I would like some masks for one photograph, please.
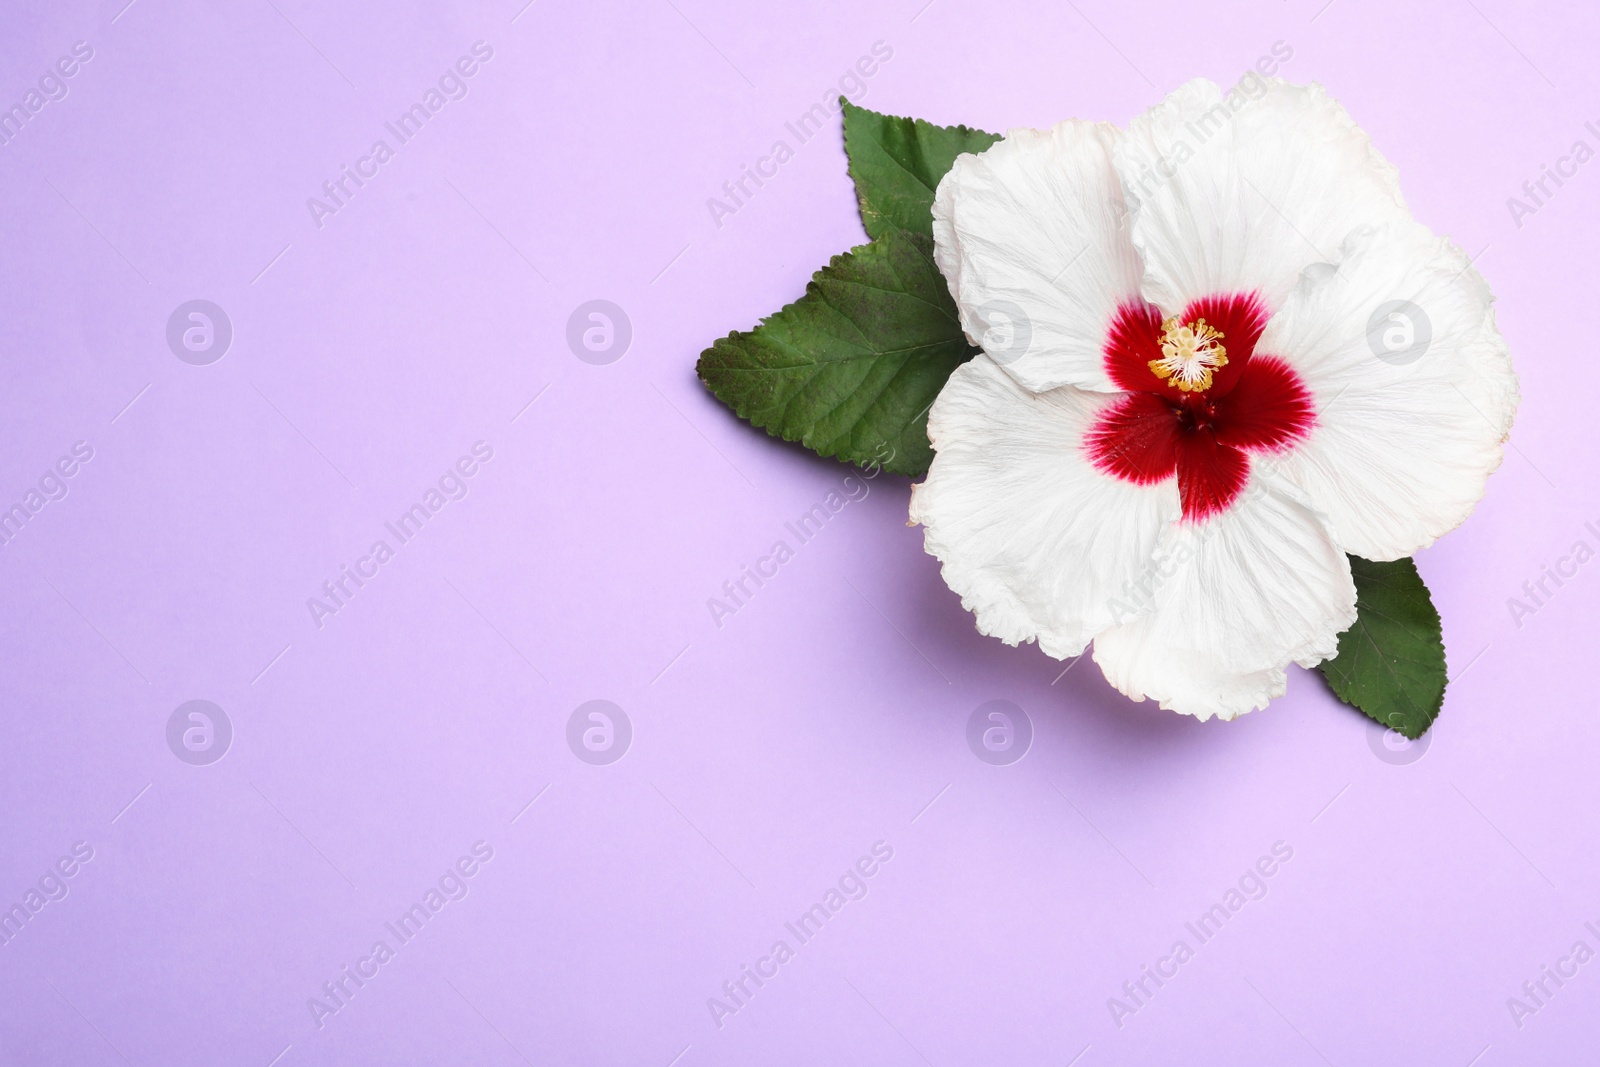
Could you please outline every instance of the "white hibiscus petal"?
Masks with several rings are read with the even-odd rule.
[[[1203,78],[1189,83],[1133,122],[1113,152],[1132,214],[1132,241],[1145,260],[1144,296],[1169,314],[1177,314],[1192,300],[1214,294],[1256,291],[1275,310],[1309,264],[1336,261],[1343,241],[1354,229],[1409,219],[1395,169],[1374,149],[1369,138],[1320,85],[1299,86],[1249,74],[1228,94]]]
[[[1415,223],[1352,236],[1338,271],[1315,272],[1303,280],[1265,330],[1256,351],[1280,355],[1298,371],[1314,395],[1317,421],[1308,439],[1277,462],[1279,471],[1298,484],[1331,520],[1348,552],[1377,561],[1410,556],[1462,522],[1483,494],[1488,475],[1498,467],[1519,397],[1506,344],[1496,329],[1488,286],[1459,249]]]
[[[1142,487],[1099,472],[1087,460],[1082,440],[1101,409],[1114,400],[1104,395],[1066,387],[1037,395],[1021,387],[988,357],[981,355],[956,370],[929,412],[929,434],[937,453],[925,482],[913,487],[911,519],[925,526],[925,549],[943,562],[943,579],[977,617],[978,630],[1013,645],[1036,639],[1046,653],[1061,659],[1080,654],[1093,634],[1137,614],[1127,590],[1143,578],[1162,529],[1181,514],[1174,480]]]
[[[1119,305],[1138,298],[1141,266],[1127,235],[1121,188],[1110,155],[1119,132],[1109,124],[1069,120],[1048,131],[1015,130],[983,153],[960,156],[939,185],[932,211],[937,263],[947,279],[967,335],[1024,386],[1039,393],[1066,384],[1099,391],[1116,390],[1104,368],[1103,348],[1111,318]]]
[[[1338,635],[1355,620],[1355,590],[1347,558],[1321,517],[1295,488],[1257,471],[1239,501],[1227,511],[1202,523],[1181,523],[1170,528],[1156,551],[1149,614],[1095,637],[1094,658],[1111,684],[1133,699],[1155,698],[1162,708],[1206,719],[1214,715],[1226,720],[1262,707],[1285,691],[1287,664],[1314,665],[1336,652]]]

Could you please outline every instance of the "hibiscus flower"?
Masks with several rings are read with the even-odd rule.
[[[1035,640],[1051,657],[1077,657],[1089,646],[1108,681],[1127,696],[1201,718],[1234,718],[1284,693],[1288,663],[1310,667],[1332,655],[1357,611],[1348,553],[1382,562],[1421,550],[1465,519],[1500,461],[1517,402],[1517,385],[1484,281],[1460,249],[1412,219],[1393,168],[1323,88],[1248,77],[1228,94],[1204,79],[1190,83],[1123,129],[1072,119],[1048,131],[1016,130],[984,152],[960,156],[939,185],[933,210],[936,259],[979,354],[953,374],[930,410],[927,430],[937,457],[912,497],[911,516],[980,630],[1011,644]]]

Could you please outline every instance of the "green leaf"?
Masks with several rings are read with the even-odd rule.
[[[997,135],[963,126],[941,127],[919,119],[889,116],[858,107],[842,98],[845,146],[849,161],[849,172],[855,184],[864,226],[870,238],[877,238],[892,227],[931,237],[931,209],[937,185],[960,154],[981,152],[1001,138]]]
[[[799,442],[825,456],[914,476],[925,472],[933,456],[926,432],[927,411],[953,369],[978,352],[966,341],[945,281],[933,262],[931,238],[890,228],[879,239],[833,258],[808,284],[805,295],[750,331],[732,333],[702,353],[696,371],[713,393],[742,417],[784,439]]]
[[[1336,656],[1318,666],[1336,695],[1375,720],[1414,740],[1422,736],[1441,710],[1447,678],[1440,617],[1411,558],[1382,563],[1349,556],[1356,587],[1358,616],[1352,627],[1340,635]]]

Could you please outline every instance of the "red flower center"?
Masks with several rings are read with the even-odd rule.
[[[1138,484],[1156,484],[1176,474],[1184,517],[1194,522],[1226,509],[1245,488],[1252,452],[1280,453],[1308,434],[1315,420],[1311,396],[1294,370],[1278,357],[1256,353],[1255,348],[1269,313],[1256,294],[1215,295],[1194,302],[1177,318],[1163,320],[1157,309],[1142,302],[1122,305],[1113,319],[1104,349],[1108,375],[1126,394],[1107,404],[1085,440],[1090,460],[1100,470]]]

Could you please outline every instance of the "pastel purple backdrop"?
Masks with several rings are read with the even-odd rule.
[[[0,104],[28,112],[0,151],[0,506],[28,513],[0,552],[0,909],[0,1003],[0,1061],[9,1064],[1042,1064],[1547,1064],[1587,1055],[1600,1011],[1600,966],[1572,956],[1600,920],[1593,640],[1600,572],[1569,557],[1576,541],[1600,548],[1592,440],[1597,164],[1574,162],[1574,142],[1600,149],[1599,16],[1591,6],[1353,0],[1144,5],[950,0],[748,6],[719,0],[421,4],[104,0],[88,5],[13,4],[0,19]],[[1494,288],[1524,394],[1505,462],[1472,520],[1418,559],[1443,617],[1454,684],[1426,751],[1397,749],[1297,668],[1285,698],[1234,723],[1200,723],[1121,698],[1087,661],[1074,667],[980,636],[906,522],[907,480],[882,475],[803,546],[784,531],[849,473],[736,421],[693,377],[700,349],[793,299],[827,257],[862,241],[836,122],[801,146],[785,126],[832,93],[879,41],[893,56],[844,86],[868,107],[998,130],[1080,116],[1124,122],[1194,75],[1229,83],[1279,45],[1285,78],[1323,81],[1397,165],[1414,212],[1467,249]],[[1020,761],[992,766],[968,747],[968,719],[991,699],[1022,708],[1035,735]],[[582,362],[566,340],[573,310],[598,298],[624,309],[633,338],[617,362]],[[167,320],[195,298],[220,306],[234,333],[223,358],[201,366],[175,356]],[[595,766],[569,744],[568,719],[595,698],[622,708],[633,733],[620,760]],[[223,759],[195,766],[167,733],[177,707],[212,701],[233,727]],[[413,538],[385,532],[480,441],[493,453]],[[706,604],[782,538],[795,556],[718,626]],[[481,41],[490,49],[403,146],[387,129]],[[781,139],[796,154],[720,220],[707,205]],[[307,602],[356,565],[376,574],[317,620]],[[1507,604],[1556,565],[1575,572],[1518,619]],[[1220,903],[1228,919],[1204,944],[1187,926]],[[828,921],[802,942],[787,926],[820,902]],[[427,919],[404,943],[387,926],[420,903]],[[369,176],[331,200],[323,187],[359,165]],[[1561,164],[1565,184],[1523,189]],[[360,563],[385,538],[394,558]]]

